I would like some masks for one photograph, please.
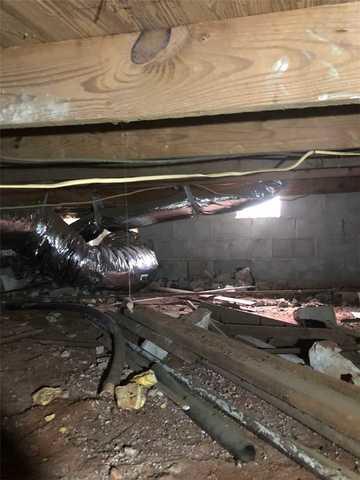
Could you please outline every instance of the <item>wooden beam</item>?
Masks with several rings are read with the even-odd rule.
[[[287,361],[244,344],[239,349],[239,343],[235,340],[211,332],[191,326],[153,310],[136,306],[132,313],[125,312],[126,316],[136,324],[140,324],[172,340],[172,344],[182,346],[185,350],[189,350],[205,360],[255,385],[266,392],[288,402],[291,406],[309,414],[322,422],[356,441],[360,439],[360,413],[359,406],[360,394],[354,386]],[[123,320],[120,314],[117,318],[121,326]]]
[[[0,45],[4,47],[52,41],[60,41],[81,38],[85,38],[146,30],[169,28],[176,26],[194,23],[218,20],[234,17],[240,17],[324,5],[347,3],[352,0],[284,0],[280,1],[264,0],[259,1],[249,0],[170,0],[134,0],[130,2],[122,0],[48,0],[44,2],[40,0],[2,0],[0,7],[0,16],[2,20],[2,29],[0,33]]]
[[[12,127],[131,121],[150,119],[193,116],[345,104],[360,103],[360,1],[346,4],[290,11],[173,28],[171,32],[131,34],[3,49],[2,55],[0,85],[2,96],[0,102],[0,127]]]
[[[289,172],[283,195],[300,195],[333,193],[360,192],[360,168],[339,168],[337,169],[321,169],[293,172]],[[130,187],[106,185],[101,185],[89,187],[78,187],[48,191],[36,190],[15,190],[1,191],[0,203],[2,207],[18,205],[42,204],[47,194],[47,203],[75,202],[92,201],[93,197],[100,198],[115,195],[135,190],[154,187],[154,185],[137,184]],[[254,176],[250,178],[231,179],[230,181],[223,180],[219,182],[195,182],[204,187],[220,193],[233,193],[244,192],[252,184],[263,177]],[[152,190],[129,197],[132,204],[142,203],[171,196],[171,191],[165,187],[163,190]],[[11,180],[16,181],[21,180],[26,181],[25,177],[20,177],[22,170],[16,170],[18,177],[3,168],[0,172],[2,182]],[[91,205],[64,206],[60,209],[64,212],[73,211],[83,212],[91,209]],[[105,202],[106,207],[125,208],[124,198],[114,198]],[[47,177],[56,178],[56,169],[47,169]],[[29,177],[36,173],[39,169],[29,168],[28,173]],[[194,193],[204,193],[200,188],[195,188]],[[307,178],[311,173],[314,178]],[[291,173],[292,178],[288,177]]]
[[[194,156],[229,155],[246,155],[276,152],[304,151],[315,149],[331,149],[338,150],[360,148],[360,112],[357,106],[331,108],[269,112],[223,116],[203,119],[187,119],[167,121],[141,122],[124,127],[109,125],[79,127],[81,126],[40,129],[35,131],[31,129],[9,130],[3,133],[1,151],[2,157],[45,159],[69,159],[69,164],[74,159],[87,159],[91,158],[141,160]]]

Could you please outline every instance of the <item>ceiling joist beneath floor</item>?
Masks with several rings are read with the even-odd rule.
[[[15,160],[32,159],[38,161],[61,160],[72,165],[74,159],[86,161],[90,159],[146,160],[151,159],[168,159],[180,157],[248,155],[303,151],[317,149],[331,149],[335,150],[354,149],[360,147],[360,112],[358,106],[349,106],[305,111],[277,112],[264,112],[260,114],[244,114],[201,119],[188,119],[163,122],[138,123],[125,126],[108,125],[34,130],[30,129],[9,130],[3,133],[1,157]]]
[[[154,31],[9,48],[3,49],[0,85],[3,94],[0,101],[0,126],[9,128],[26,126],[65,125],[84,123],[124,122],[164,118],[211,115],[230,113],[360,103],[360,1],[342,4],[318,7],[176,27],[170,30]]]
[[[317,6],[347,3],[353,0],[283,0],[279,1],[269,0],[45,0],[2,0],[0,7],[0,17],[2,21],[2,28],[0,34],[0,46],[7,47],[16,45],[21,46],[34,43],[44,43],[125,33],[147,30],[154,30],[171,28],[176,26],[227,19]]]

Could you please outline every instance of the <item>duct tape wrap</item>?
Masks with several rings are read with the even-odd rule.
[[[39,262],[42,270],[49,274],[58,282],[127,290],[130,279],[132,288],[140,288],[149,282],[158,265],[155,253],[147,247],[140,246],[122,245],[120,247],[113,236],[113,242],[109,240],[103,245],[91,246],[79,235],[74,235],[73,230],[56,214],[48,209],[47,213],[37,212],[21,217],[0,218],[1,248],[9,248]]]

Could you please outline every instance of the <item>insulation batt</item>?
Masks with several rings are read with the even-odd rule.
[[[1,248],[9,248],[29,258],[38,262],[42,270],[53,277],[59,283],[66,283],[127,290],[130,276],[132,288],[140,288],[149,282],[158,266],[158,262],[155,253],[147,247],[139,246],[120,246],[114,237],[113,243],[108,240],[105,245],[91,246],[78,234],[74,234],[73,230],[52,210],[34,212],[22,216],[0,217]]]

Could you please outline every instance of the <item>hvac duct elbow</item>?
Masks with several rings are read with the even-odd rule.
[[[127,290],[130,281],[133,288],[139,288],[148,283],[158,266],[157,258],[154,252],[147,247],[139,246],[117,246],[115,237],[97,246],[89,246],[80,235],[76,235],[60,217],[53,212],[49,211],[45,213],[36,212],[22,217],[0,218],[0,228],[2,248],[10,248],[25,256],[38,261],[43,271],[51,275],[56,281],[75,284]]]

